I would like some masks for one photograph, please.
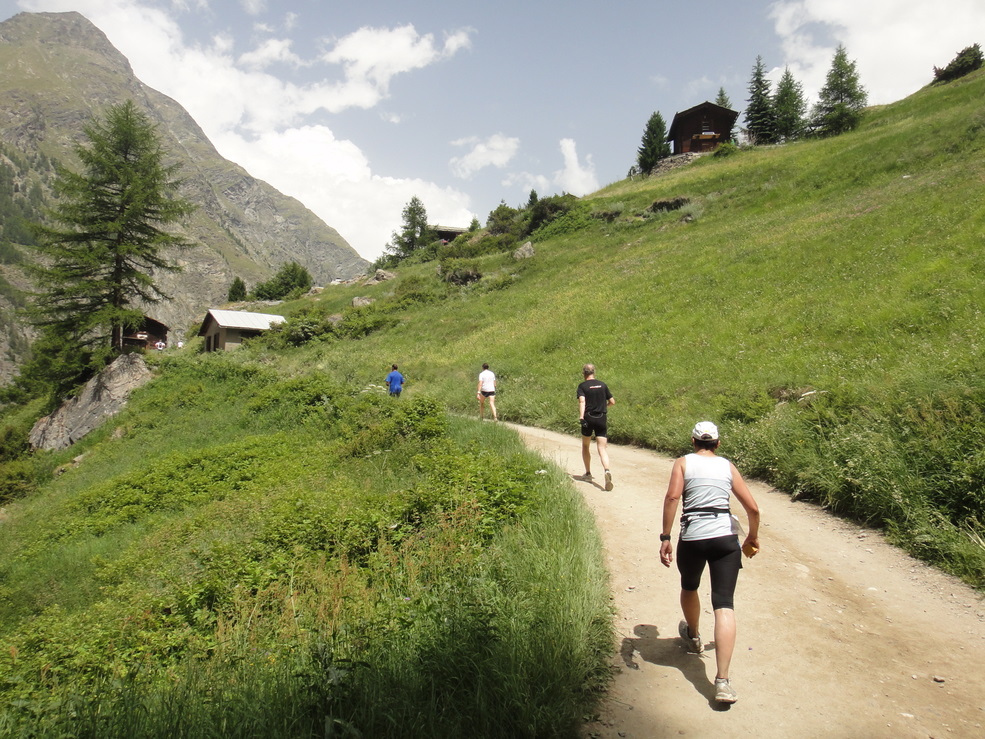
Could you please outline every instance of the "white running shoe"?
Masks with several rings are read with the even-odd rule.
[[[705,650],[699,634],[694,637],[690,637],[688,627],[686,620],[681,620],[679,624],[679,634],[687,647],[689,652],[700,654]]]
[[[718,703],[732,704],[737,701],[737,694],[730,684],[729,680],[716,678],[715,681],[716,694],[715,699]]]

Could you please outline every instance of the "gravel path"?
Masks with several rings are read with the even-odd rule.
[[[731,676],[740,700],[730,708],[714,703],[712,625],[707,576],[702,583],[704,655],[688,655],[677,636],[679,582],[676,569],[666,570],[658,558],[661,508],[672,460],[647,450],[609,444],[615,489],[606,494],[597,483],[573,482],[595,514],[604,541],[616,612],[615,678],[600,718],[584,728],[584,737],[632,739],[679,736],[708,737],[985,737],[985,599],[978,593],[888,545],[879,534],[842,521],[811,504],[790,502],[789,497],[762,484],[750,483],[762,511],[761,554],[744,564],[736,596],[738,635]],[[527,444],[573,475],[582,473],[579,438],[514,425]],[[593,472],[601,473],[593,444]],[[721,454],[729,456],[725,439]]]

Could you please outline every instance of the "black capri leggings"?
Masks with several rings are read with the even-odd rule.
[[[713,609],[726,608],[733,609],[734,593],[741,564],[741,549],[736,535],[729,535],[709,539],[693,540],[680,540],[678,544],[677,564],[681,577],[681,586],[683,590],[692,591],[698,590],[704,568],[707,562],[711,580]]]

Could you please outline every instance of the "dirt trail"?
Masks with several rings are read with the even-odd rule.
[[[848,524],[807,503],[797,503],[764,485],[750,484],[763,512],[760,555],[744,562],[736,597],[738,636],[731,677],[740,699],[731,709],[713,702],[714,657],[707,576],[702,583],[704,655],[688,655],[677,637],[679,581],[675,567],[668,571],[658,560],[661,507],[672,460],[639,448],[609,445],[615,488],[608,494],[595,484],[575,482],[597,519],[606,550],[616,612],[615,679],[600,720],[585,728],[586,737],[637,739],[686,735],[697,737],[985,737],[985,600],[972,590],[886,544],[879,534]],[[580,439],[516,425],[526,444],[572,474],[581,474]],[[601,472],[593,452],[593,472]]]

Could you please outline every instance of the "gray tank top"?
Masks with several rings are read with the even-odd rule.
[[[707,539],[733,534],[729,505],[732,481],[731,466],[728,459],[716,456],[712,457],[692,453],[685,456],[683,507],[681,522],[682,530],[681,538],[685,540]]]

